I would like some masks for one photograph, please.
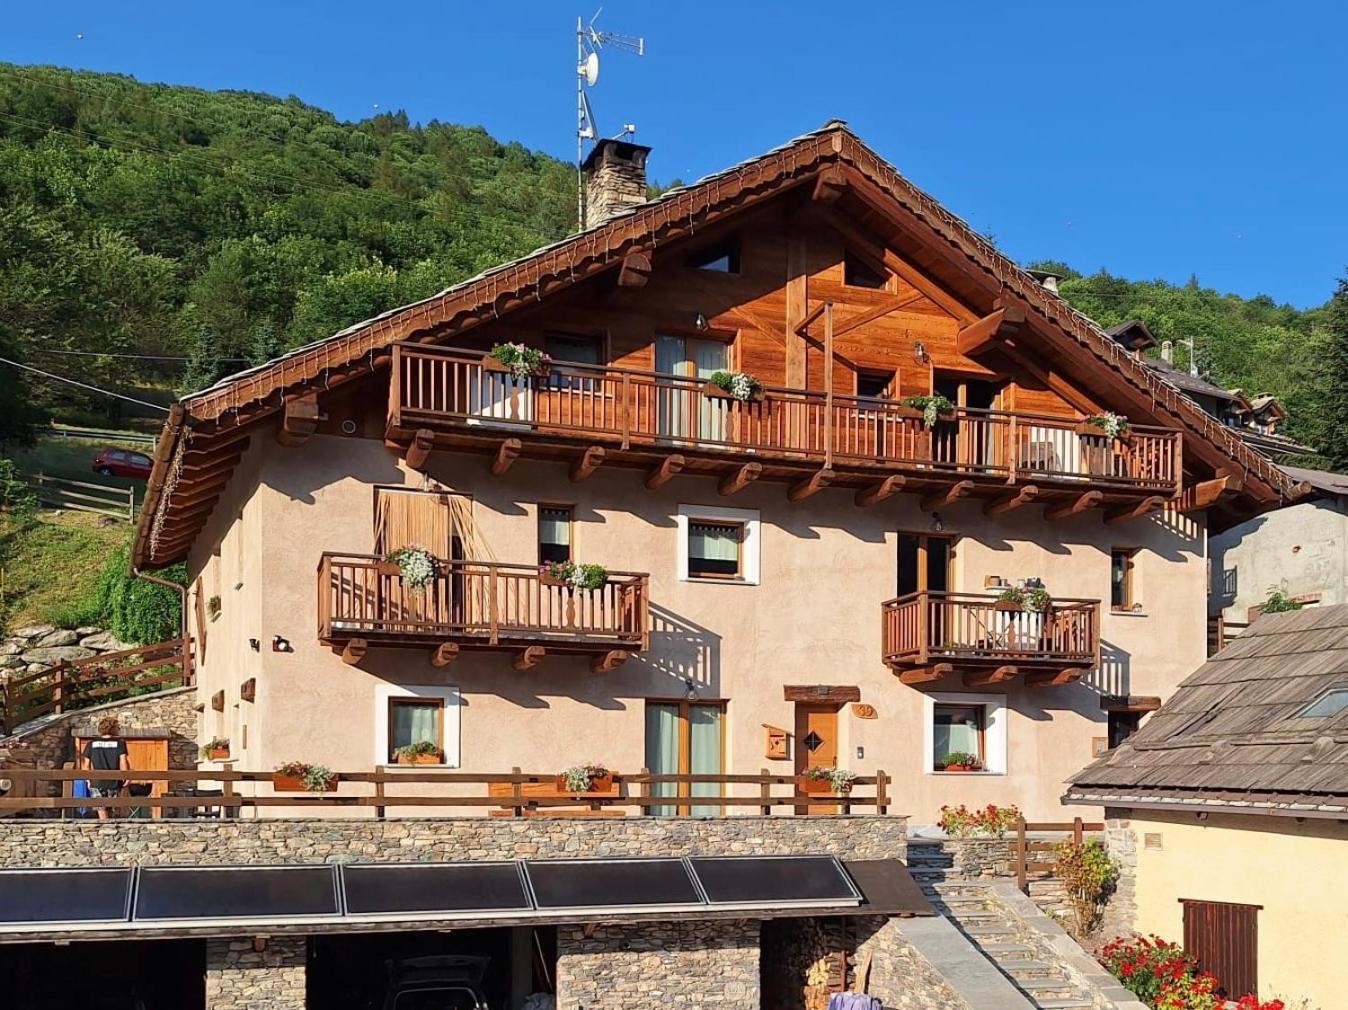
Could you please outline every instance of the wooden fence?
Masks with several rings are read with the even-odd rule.
[[[0,797],[0,812],[22,812],[37,816],[60,816],[85,808],[114,808],[114,817],[134,811],[173,810],[184,816],[238,816],[239,811],[284,808],[285,815],[301,815],[309,810],[358,809],[382,818],[389,807],[439,808],[447,813],[454,808],[487,808],[487,813],[518,817],[554,814],[570,815],[674,812],[685,808],[714,809],[719,816],[739,810],[768,816],[778,810],[846,814],[859,812],[888,813],[891,778],[882,771],[855,779],[853,788],[843,793],[805,793],[795,775],[751,774],[690,775],[614,774],[611,790],[576,794],[554,788],[555,773],[472,773],[410,768],[337,773],[334,791],[318,793],[275,792],[275,773],[232,770],[102,771],[75,769],[4,769],[0,776],[12,781],[8,794]],[[168,783],[161,795],[132,796],[125,787],[117,797],[74,797],[72,787],[79,780],[90,782]],[[406,791],[407,786],[441,786],[435,792]],[[719,795],[702,795],[698,787],[714,787]],[[739,786],[745,795],[724,795]]]
[[[1028,822],[1021,818],[1017,824],[1016,838],[1012,846],[1012,854],[1018,887],[1027,894],[1030,874],[1053,874],[1057,862],[1036,858],[1036,854],[1055,852],[1058,845],[1069,839],[1077,845],[1082,845],[1086,832],[1099,832],[1104,830],[1104,824],[1097,822],[1084,822],[1079,816],[1071,822]],[[1027,833],[1055,833],[1062,837],[1044,839],[1028,839]]]
[[[57,714],[190,684],[192,680],[191,639],[184,638],[102,654],[80,660],[64,661],[45,671],[18,676],[8,681],[0,695],[0,732],[10,732],[23,723],[48,714]]]
[[[25,477],[32,487],[40,504],[55,508],[89,512],[134,522],[136,508],[135,487],[129,487],[125,489],[109,485],[88,483],[39,473]]]

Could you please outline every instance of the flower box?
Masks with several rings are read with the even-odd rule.
[[[578,793],[568,788],[565,776],[559,774],[555,779],[555,788],[560,793],[568,795],[587,795],[595,793],[612,793],[614,785],[613,773],[600,776],[596,776],[591,779],[590,788],[583,793]]]
[[[230,755],[230,751],[229,747],[215,747],[213,748],[208,748],[206,754],[208,760],[216,761],[229,759]]]
[[[522,379],[516,376],[512,368],[503,364],[493,356],[489,355],[482,359],[482,371],[489,373],[505,374],[511,381],[522,382],[530,379],[545,378],[549,372],[549,366],[545,364],[540,365],[529,375]]]
[[[1017,613],[1022,612],[1024,608],[1022,603],[1011,600],[1003,600],[999,599],[994,602],[993,607],[994,611],[1001,612]]]
[[[417,754],[413,755],[395,754],[395,762],[398,765],[439,765],[443,763],[443,756],[439,753],[433,753],[429,754]]]
[[[730,392],[710,381],[706,381],[702,389],[705,396],[715,399],[738,400]],[[765,395],[764,391],[758,390],[751,393],[747,401],[740,402],[763,402]]]
[[[293,776],[274,773],[273,778],[273,787],[276,792],[310,792],[302,776]],[[338,776],[334,774],[327,779],[324,788],[321,792],[336,792],[338,781]]]
[[[826,779],[818,779],[800,774],[797,778],[797,785],[800,792],[808,794],[833,794],[834,790],[831,782]]]
[[[1125,442],[1129,441],[1130,437],[1129,430],[1126,429],[1113,436],[1099,426],[1085,421],[1076,424],[1073,430],[1075,434],[1084,437]]]
[[[980,770],[979,766],[963,764],[958,764],[954,765],[948,765],[941,768],[941,772],[950,772],[963,773],[974,772]]]
[[[539,578],[540,585],[551,587],[568,587],[570,584],[563,580],[545,573],[540,573]]]
[[[375,562],[375,570],[377,575],[386,576],[401,577],[401,568],[397,563],[385,560],[380,560]]]

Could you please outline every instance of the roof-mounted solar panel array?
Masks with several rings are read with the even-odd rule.
[[[558,918],[725,910],[842,909],[865,900],[842,864],[832,856],[786,856],[551,860],[504,862],[188,867],[177,866],[62,870],[0,870],[0,931],[35,932],[348,922]]]

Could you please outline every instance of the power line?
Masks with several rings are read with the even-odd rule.
[[[194,360],[189,356],[150,355],[74,350],[39,348],[33,348],[35,353],[42,354],[83,356],[154,361],[180,361],[184,362]],[[250,363],[252,359],[240,357],[213,359],[223,363]]]
[[[169,413],[169,409],[161,405],[141,400],[74,380],[5,358],[0,357],[0,363],[31,372],[47,378],[66,383],[103,395]]]

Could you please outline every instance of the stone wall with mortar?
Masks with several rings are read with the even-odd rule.
[[[1119,870],[1113,891],[1105,908],[1097,932],[1104,939],[1133,934],[1136,930],[1137,910],[1136,882],[1139,839],[1131,822],[1117,817],[1117,811],[1109,811],[1107,815],[1105,837],[1106,848]]]
[[[207,941],[206,988],[206,1010],[305,1010],[307,997],[306,988],[307,941],[302,937],[272,937],[256,941],[252,938],[212,939]]]
[[[581,926],[563,926],[558,928],[556,978],[558,1008],[594,1010],[638,1010],[667,1005],[740,1008],[759,1006],[759,922],[752,921],[666,922],[602,925],[590,931]]]
[[[830,854],[851,858],[904,857],[906,821],[902,816],[798,817],[749,816],[707,819],[642,817],[596,818],[297,819],[194,821],[183,819],[114,821],[39,819],[13,819],[0,823],[0,867],[186,863],[223,865],[241,863],[315,863],[349,861],[427,861],[640,856]]]

